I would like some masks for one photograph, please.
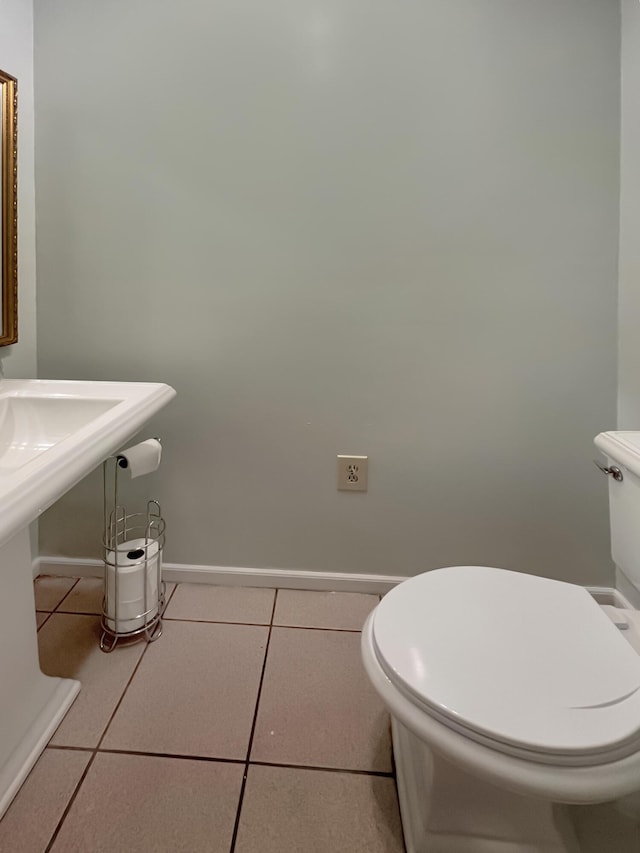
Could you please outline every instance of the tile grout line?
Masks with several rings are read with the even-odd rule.
[[[37,615],[36,618],[37,631],[38,633],[43,626],[47,623],[53,614],[53,612],[39,611],[36,611],[36,615],[38,612],[43,613],[47,612],[46,613],[46,617],[44,621],[38,626],[37,623]]]
[[[126,684],[124,689],[99,739],[97,746],[91,749],[92,754],[87,765],[70,798],[44,852],[45,853],[50,853],[51,850],[74,803],[82,785],[100,749],[101,744],[111,723],[112,722],[137,671],[151,643],[147,642],[139,659],[136,664],[132,673]]]
[[[242,765],[247,765],[246,759],[233,759],[220,757],[185,754],[152,752],[140,750],[109,748],[102,748],[93,750],[104,754],[131,755],[145,757],[151,757],[212,763],[220,763]],[[394,778],[394,771],[382,771],[315,765],[306,765],[260,760],[247,762],[249,766],[261,766],[297,770],[305,770],[354,775],[372,776],[386,778]],[[88,747],[53,745],[49,749],[68,751],[90,752],[92,749]]]
[[[72,793],[68,802],[43,853],[50,853],[51,850],[58,836],[64,822],[91,767],[98,752],[94,750],[81,776]]]
[[[58,609],[61,605],[66,599],[77,585],[80,579],[78,577],[70,588],[60,600],[55,608],[50,612],[58,612]]]
[[[57,612],[59,607],[72,591],[75,587],[80,579],[81,578],[76,578],[71,586],[62,597],[57,604],[57,605],[49,610],[45,609],[39,609],[35,600],[35,596],[36,582],[40,577],[39,575],[37,579],[36,577],[33,582],[34,586],[34,599],[35,611],[42,613],[47,613],[49,618],[53,613]]]
[[[269,622],[233,622],[223,619],[181,619],[175,616],[164,616],[162,622],[185,622],[189,625],[241,625],[253,628],[269,628]],[[362,633],[362,628],[328,628],[318,625],[273,625],[274,628],[286,628],[291,631],[333,631],[338,634],[358,634]],[[87,610],[55,610],[56,613],[66,616],[100,616],[100,613],[92,613]],[[37,613],[47,613],[47,621],[54,611],[41,610]],[[175,592],[174,589],[167,602],[167,607]]]
[[[43,613],[48,613],[46,618],[41,625],[37,626],[37,634],[43,626],[48,622],[53,614],[59,612],[58,609],[70,593],[71,593],[78,583],[80,579],[76,578],[74,583],[60,600],[54,609],[47,611],[39,611],[36,605],[36,615],[38,612]],[[34,579],[34,584],[37,579],[38,578]],[[35,599],[35,593],[34,596]]]
[[[268,627],[270,623],[264,622],[247,622],[223,620],[199,619],[190,619],[175,617],[163,617],[163,622],[182,622],[190,624],[223,624],[256,627]],[[361,629],[336,628],[321,626],[295,625],[273,624],[273,627],[295,630],[330,631],[340,633],[361,633]],[[85,611],[71,611],[59,610],[55,613],[66,615],[89,616],[97,616],[101,615],[100,613]],[[176,591],[174,588],[166,604],[166,608]],[[52,615],[54,611],[38,611],[36,612],[47,613],[48,617]]]
[[[306,765],[264,761],[253,761],[248,763],[251,766],[259,766],[297,770],[306,770],[316,772],[342,773],[347,775],[368,776],[382,778],[395,778],[394,773],[389,771],[362,770],[350,768],[328,767],[313,765]]]
[[[187,754],[154,752],[142,750],[111,748],[96,748],[95,751],[103,754],[130,755],[144,757],[150,757],[203,762],[207,763],[219,763],[245,765],[247,759],[234,759],[219,757],[193,755]],[[64,750],[69,751],[90,751],[90,748],[85,747],[65,746],[51,746],[50,749]]]
[[[167,621],[175,621],[199,624],[231,624],[235,625],[263,627],[268,626],[276,628],[285,628],[291,630],[330,631],[341,633],[361,633],[361,628],[356,629],[338,628],[319,626],[294,625],[276,624],[264,622],[244,622],[224,620],[188,619],[173,617],[167,617]]]
[[[178,588],[179,583],[174,583],[174,587],[165,603],[165,606],[162,617],[163,621],[166,619],[165,614],[170,602],[174,596]],[[166,590],[166,585],[165,588]]]
[[[257,720],[260,700],[265,676],[269,647],[273,628],[273,621],[275,613],[278,595],[278,590],[276,587],[275,591],[263,663],[261,674],[259,682],[253,719],[248,744],[241,786],[235,820],[232,835],[230,849],[230,853],[234,853],[237,841],[242,808],[246,787],[250,762],[250,758]]]

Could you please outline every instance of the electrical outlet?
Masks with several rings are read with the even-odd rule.
[[[368,487],[368,456],[357,456],[337,455],[337,490],[367,491]]]

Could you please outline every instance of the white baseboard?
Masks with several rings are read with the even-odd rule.
[[[163,563],[163,579],[168,582],[203,583],[215,585],[278,588],[331,591],[373,593],[384,594],[409,577],[402,576],[278,569],[208,566],[171,563]],[[104,565],[101,560],[85,558],[51,557],[44,556],[33,560],[33,576],[46,575],[65,577],[97,578],[103,576]],[[598,602],[622,608],[633,609],[632,605],[618,589],[607,587],[591,587],[586,587]]]
[[[168,582],[205,583],[219,585],[279,588],[372,593],[385,593],[407,578],[403,576],[308,571],[302,570],[207,566],[170,563],[163,563],[163,579]],[[103,577],[103,562],[98,559],[54,557],[43,556],[37,562],[37,574],[71,577]]]

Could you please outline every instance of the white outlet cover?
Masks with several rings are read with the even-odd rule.
[[[368,456],[337,455],[337,490],[360,491],[368,491]]]

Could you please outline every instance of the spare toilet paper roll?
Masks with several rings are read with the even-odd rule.
[[[129,470],[132,478],[147,474],[157,470],[160,464],[162,452],[162,448],[159,439],[152,438],[139,443],[125,450],[118,454],[118,465]]]
[[[158,608],[158,573],[159,543],[155,540],[147,540],[139,538],[119,544],[116,552],[108,551],[105,559],[107,574],[106,606],[108,627],[119,632],[133,631],[142,627],[156,615]],[[118,570],[117,599],[115,573]],[[118,625],[114,624],[117,606]],[[145,600],[145,579],[146,581],[146,603]]]
[[[151,561],[157,561],[157,557],[159,549],[159,542],[155,539],[146,539],[143,537],[132,539],[119,544],[116,550],[107,550],[106,561],[111,568],[117,563],[119,571],[126,573],[133,572],[138,568],[146,561],[148,568]]]

